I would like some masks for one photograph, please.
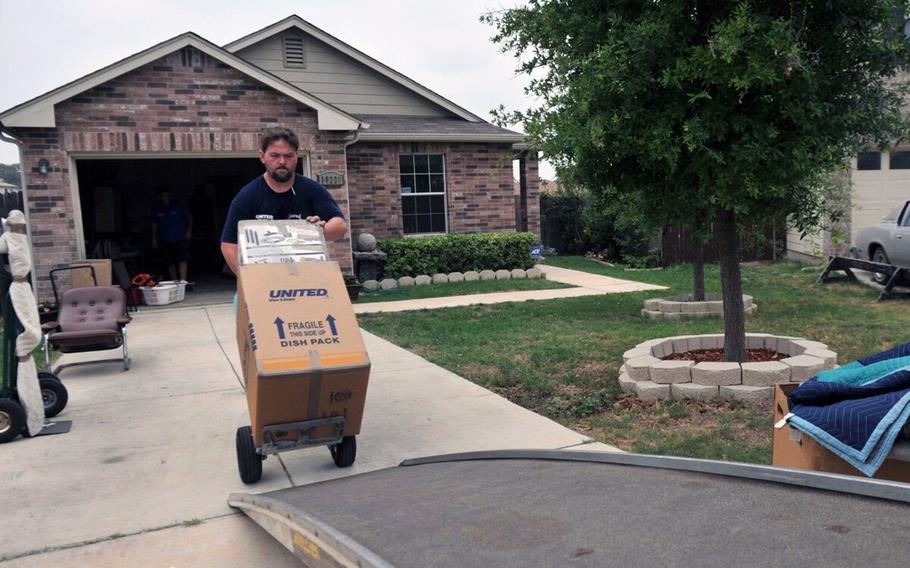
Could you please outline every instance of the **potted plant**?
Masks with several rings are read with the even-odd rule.
[[[345,274],[343,277],[347,290],[349,297],[352,302],[357,300],[361,291],[362,291],[363,287],[354,275]]]

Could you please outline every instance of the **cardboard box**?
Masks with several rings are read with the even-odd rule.
[[[303,220],[276,220],[272,221],[246,220],[238,223],[238,252],[240,265],[275,263],[287,263],[328,260],[327,249],[322,227]]]
[[[111,286],[112,274],[112,265],[110,259],[79,259],[69,263],[69,267],[84,266],[90,266],[94,268],[98,286]],[[92,279],[91,271],[88,269],[76,269],[71,271],[71,282],[73,288],[90,287],[95,285]]]
[[[772,465],[776,466],[867,477],[848,463],[819,444],[809,436],[785,424],[782,428],[773,428],[772,457]],[[910,441],[898,439],[893,449],[873,478],[904,482],[910,482]],[[774,424],[778,423],[789,411],[787,396],[799,385],[791,384],[775,385],[774,403]]]
[[[238,283],[237,338],[242,364],[254,441],[259,448],[263,445],[262,429],[266,426],[339,416],[345,417],[344,436],[355,435],[360,431],[369,377],[370,361],[338,264],[333,261],[277,264],[250,264],[239,267]],[[331,427],[325,427],[320,436],[330,432]]]

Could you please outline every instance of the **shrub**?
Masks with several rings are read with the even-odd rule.
[[[541,194],[541,220],[545,244],[555,248],[558,253],[580,254],[593,252],[610,261],[625,263],[632,257],[644,257],[652,255],[651,242],[652,233],[645,218],[633,204],[625,203],[612,197],[582,189],[563,188],[554,194]]]
[[[585,226],[583,215],[587,196],[585,192],[571,188],[562,187],[554,194],[540,193],[541,219],[541,227],[545,243],[560,253],[579,254],[585,252]]]
[[[384,270],[386,277],[414,276],[424,274],[442,273],[521,268],[530,268],[535,263],[531,257],[531,247],[539,241],[533,233],[479,233],[439,235],[382,240],[378,247],[387,254]]]

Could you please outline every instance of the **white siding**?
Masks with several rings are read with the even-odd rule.
[[[827,251],[824,251],[824,234],[820,232],[816,234],[808,234],[805,239],[800,239],[800,234],[796,229],[788,229],[786,246],[788,257],[798,260],[805,260],[809,257],[822,258],[826,256]]]
[[[437,105],[390,80],[326,44],[310,36],[304,36],[304,50],[305,68],[285,68],[283,60],[282,39],[285,34],[303,35],[296,31],[288,31],[273,36],[237,52],[236,55],[265,70],[293,84],[299,88],[351,114],[381,114],[444,117],[452,115]]]
[[[890,165],[890,153],[881,152],[881,170],[858,170],[856,158],[852,159],[851,176],[851,201],[849,245],[854,245],[859,228],[877,224],[881,218],[901,203],[910,199],[910,169],[901,169],[891,170]],[[801,241],[797,232],[791,229],[788,233],[787,250],[797,257],[802,255],[821,256],[832,253],[830,241],[826,234],[811,235]],[[897,148],[902,151],[908,148]]]
[[[891,170],[889,166],[890,156],[888,152],[882,152],[881,170],[866,170],[860,171],[856,169],[856,162],[854,158],[852,175],[853,185],[853,199],[851,236],[854,243],[858,229],[863,227],[876,224],[880,221],[882,217],[902,202],[910,198],[910,169]]]

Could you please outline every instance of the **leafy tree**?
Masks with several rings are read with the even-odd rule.
[[[0,178],[6,182],[21,188],[21,177],[18,164],[0,164]]]
[[[907,1],[871,0],[782,1],[778,0],[531,0],[526,6],[485,15],[482,19],[497,28],[493,40],[518,57],[518,70],[532,77],[527,91],[541,102],[536,107],[511,113],[499,112],[501,119],[524,123],[525,129],[557,167],[585,185],[612,195],[632,195],[657,223],[680,222],[705,235],[713,225],[722,243],[721,260],[724,306],[726,361],[742,361],[746,353],[737,233],[743,224],[788,214],[800,230],[818,222],[831,172],[864,144],[886,144],[899,138],[907,128],[900,111],[905,85],[895,78],[908,67],[908,42],[895,15],[907,13]]]

